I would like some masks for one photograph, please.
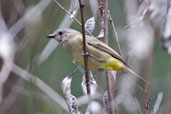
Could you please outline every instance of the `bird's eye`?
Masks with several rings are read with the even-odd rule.
[[[63,35],[63,32],[61,31],[60,30],[58,34],[61,36]]]

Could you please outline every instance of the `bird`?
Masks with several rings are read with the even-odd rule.
[[[123,72],[128,72],[132,74],[132,76],[138,77],[137,86],[144,91],[146,91],[146,87],[147,83],[142,77],[137,74],[132,70],[131,69],[122,57],[113,49],[106,44],[101,41],[95,37],[87,35],[85,36],[86,40],[86,50],[88,57],[88,67],[89,69],[100,70],[111,70]],[[83,43],[83,41],[82,35],[79,31],[69,28],[60,28],[62,29],[58,29],[53,33],[48,35],[47,38],[52,38],[58,41],[68,53],[72,56],[75,61],[82,65],[84,65]]]

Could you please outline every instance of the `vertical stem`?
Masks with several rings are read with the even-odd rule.
[[[108,43],[108,0],[105,0],[104,7],[104,18],[103,16],[104,20],[104,41],[107,45]]]
[[[110,114],[114,114],[115,112],[113,105],[112,107],[113,94],[112,87],[112,83],[109,71],[106,71],[107,86],[108,90],[108,97],[109,103],[110,107],[109,105],[110,109]],[[105,0],[104,3],[104,18],[103,16],[104,20],[104,41],[107,45],[108,43],[108,0]]]
[[[149,53],[149,61],[147,65],[147,80],[146,78],[147,82],[147,90],[145,94],[146,95],[145,98],[144,103],[145,107],[144,105],[145,110],[145,114],[150,114],[150,96],[151,86],[152,72],[152,58],[153,54],[154,40],[154,36],[151,42],[151,45]]]
[[[86,80],[87,94],[90,94],[90,90],[89,77],[88,61],[88,53],[86,51],[86,41],[85,34],[84,19],[84,11],[83,10],[84,6],[82,2],[82,0],[79,0],[80,10],[81,16],[82,30],[83,43],[83,47],[84,59],[85,73]]]
[[[147,67],[148,65],[147,74],[147,90],[145,94],[146,94],[145,100],[144,104],[145,102],[145,107],[144,105],[145,109],[145,114],[150,114],[150,105],[149,107],[150,101],[150,97],[151,83],[150,84],[151,80],[151,78],[152,72],[151,74],[152,70],[152,61],[153,47],[153,42],[152,44],[149,57],[149,61]]]

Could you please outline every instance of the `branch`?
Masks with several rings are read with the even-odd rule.
[[[83,12],[84,5],[81,0],[79,0],[80,10],[81,16],[82,30],[83,44],[84,59],[85,73],[86,80],[87,84],[86,87],[87,85],[87,94],[90,94],[90,90],[89,77],[88,61],[88,53],[86,51],[86,41],[85,34],[84,19],[84,10]]]
[[[112,91],[113,93],[112,88],[112,83],[109,71],[106,71],[107,86],[108,90],[108,97],[110,110],[110,114],[114,114],[115,112],[115,110],[112,106],[113,95]],[[104,3],[104,41],[107,45],[108,43],[108,0],[105,0]]]
[[[154,42],[154,26],[152,23],[151,19],[148,18],[150,18],[149,15],[144,15],[147,11],[146,7],[143,9],[143,16],[139,16],[140,14],[136,11],[142,8],[141,7],[141,6],[137,4],[137,0],[125,0],[125,4],[127,16],[127,22],[132,22],[135,20],[136,22],[134,27],[129,27],[128,31],[128,35],[126,37],[129,39],[127,44],[130,52],[129,55],[130,57],[129,61],[132,61],[130,62],[135,64],[131,65],[131,68],[134,68],[134,72],[135,71],[141,70],[142,67],[142,71],[146,71],[143,73],[145,74],[147,78],[145,78],[147,82],[147,87],[146,85],[147,90],[145,93],[144,108],[144,112],[145,114],[149,114],[150,112],[149,104],[150,96],[151,77],[152,63],[153,48]],[[143,23],[140,26],[139,22]],[[144,67],[144,63],[145,65],[147,67]],[[134,84],[135,86],[135,83],[132,83],[132,85]],[[125,84],[126,83],[122,84],[125,85]],[[145,18],[143,17],[146,16]],[[145,63],[146,62],[148,63]]]
[[[150,112],[150,105],[149,107],[150,101],[150,97],[151,85],[151,81],[152,75],[151,77],[152,73],[152,61],[153,51],[153,47],[154,43],[152,43],[149,54],[149,60],[147,64],[147,72],[146,70],[147,74],[147,80],[146,78],[147,82],[147,90],[145,94],[146,94],[145,99],[145,103],[144,101],[145,107],[145,114],[149,114]]]
[[[113,32],[115,36],[115,38],[118,50],[120,56],[122,57],[122,54],[119,41],[118,39],[118,35],[116,30],[114,22],[111,16],[110,11],[109,12],[109,21],[112,25]]]

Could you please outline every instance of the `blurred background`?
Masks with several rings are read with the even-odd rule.
[[[0,80],[0,114],[67,114],[69,113],[66,105],[61,87],[61,83],[64,78],[75,70],[77,66],[73,61],[71,56],[54,40],[50,40],[46,38],[47,35],[54,32],[58,28],[64,28],[69,27],[77,30],[81,32],[81,27],[72,17],[77,18],[80,22],[80,14],[77,3],[79,1],[71,0],[4,0],[0,0]],[[149,88],[150,100],[149,104],[150,108],[150,113],[155,114],[167,114],[171,113],[171,83],[170,85],[171,77],[171,4],[169,0],[109,0],[109,10],[115,26],[121,47],[123,58],[128,61],[133,70],[142,76],[149,82],[150,86]],[[136,114],[141,112],[144,113],[144,100],[147,94],[143,92],[135,87],[135,82],[130,83],[122,77],[117,80],[116,102],[116,110],[118,114]],[[100,4],[103,4],[103,0],[84,0],[85,7],[84,12],[85,21],[94,16],[96,21],[95,30],[91,33],[97,37],[101,29],[100,18],[97,12]],[[81,88],[82,76],[82,72],[78,71],[73,76],[71,86],[71,93],[79,100],[80,97],[84,95]],[[101,77],[96,77],[97,83],[99,86],[98,93],[102,96],[107,89],[105,77],[103,73]],[[109,23],[109,45],[113,48],[118,51],[114,33],[110,21]],[[81,113],[85,113],[86,105],[82,105],[78,107]],[[104,107],[102,97],[96,100],[102,108]],[[72,14],[70,16],[57,4],[59,3]],[[137,105],[134,101],[138,101],[138,106],[141,110],[141,111],[134,105]],[[135,96],[130,91],[134,90]]]

